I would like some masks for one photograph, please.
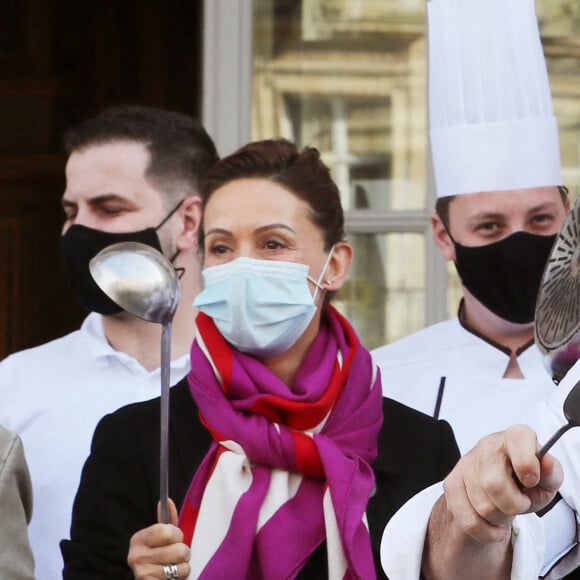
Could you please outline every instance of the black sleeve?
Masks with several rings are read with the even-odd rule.
[[[156,509],[158,498],[158,489],[150,485],[157,480],[152,472],[159,466],[153,451],[149,457],[142,457],[143,445],[135,445],[135,428],[127,428],[131,423],[131,418],[123,411],[104,417],[97,426],[93,438],[90,455],[85,464],[74,504],[70,540],[62,540],[61,547],[65,565],[63,573],[64,580],[92,580],[133,578],[127,563],[127,557],[130,538],[135,532],[156,522]],[[155,449],[159,449],[158,443],[151,442]]]
[[[63,540],[60,547],[65,562],[63,580],[123,580],[133,577],[127,562],[130,539],[134,533],[157,522],[157,507],[159,499],[159,456],[160,402],[159,398],[149,401],[128,405],[103,418],[95,430],[89,456],[84,466],[73,508],[70,540]],[[170,389],[169,470],[169,494],[179,510],[193,476],[209,447],[212,438],[199,419],[197,408],[191,396],[187,380],[183,380]]]
[[[443,480],[450,472],[454,467],[461,455],[451,426],[446,420],[438,420],[439,429],[440,453],[438,464],[439,475],[436,481]]]

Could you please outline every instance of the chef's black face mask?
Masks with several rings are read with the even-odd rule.
[[[122,233],[105,232],[80,225],[72,225],[60,239],[60,248],[61,264],[65,281],[70,288],[74,297],[80,305],[92,312],[108,315],[122,312],[122,308],[109,298],[98,286],[90,274],[89,265],[90,260],[103,249],[115,243],[132,241],[148,245],[161,252],[161,246],[157,232],[181,205],[182,201],[165,217],[157,227],[151,227],[137,231]],[[171,261],[177,256],[176,252]]]
[[[544,269],[557,235],[542,236],[519,231],[497,242],[481,246],[471,247],[463,246],[451,238],[454,244],[456,256],[455,266],[463,284],[474,297],[492,312],[504,320],[515,323],[530,323],[534,320],[537,296]]]

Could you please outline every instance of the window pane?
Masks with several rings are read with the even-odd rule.
[[[334,299],[334,303],[348,318],[356,329],[366,347],[372,348],[385,344],[421,328],[425,325],[425,241],[422,234],[393,233],[380,235],[357,235],[349,237],[354,249],[355,256],[352,269],[347,282]]]
[[[563,179],[574,199],[580,194],[580,49],[577,39],[577,32],[580,27],[580,2],[565,0],[537,0],[537,10],[544,51],[546,56],[555,113],[558,119]]]
[[[342,193],[344,208],[351,209],[409,210],[425,208],[426,150],[426,89],[424,19],[424,1],[381,0],[360,2],[347,2],[335,0],[254,0],[254,43],[252,137],[256,139],[284,136],[302,145],[316,146],[330,167]]]

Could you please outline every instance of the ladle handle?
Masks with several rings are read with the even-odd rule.
[[[170,523],[169,518],[168,500],[169,494],[168,490],[169,484],[169,445],[168,441],[169,429],[169,401],[170,379],[170,356],[172,323],[171,320],[162,324],[161,353],[161,379],[160,420],[160,507],[162,523]]]
[[[562,435],[572,427],[577,426],[573,423],[569,422],[558,429],[552,436],[541,448],[536,455],[540,460],[547,452],[558,440]]]

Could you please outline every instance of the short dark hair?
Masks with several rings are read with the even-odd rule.
[[[449,196],[438,198],[436,202],[435,210],[442,222],[446,229],[449,230],[449,206],[451,202],[457,196],[451,195],[453,196]],[[567,186],[557,186],[563,203],[566,204],[568,199],[569,192]]]
[[[198,193],[200,183],[209,169],[218,159],[216,148],[211,138],[199,122],[184,114],[151,107],[132,105],[119,105],[102,112],[98,115],[67,130],[64,136],[64,145],[67,155],[95,146],[121,142],[133,142],[143,144],[150,155],[150,159],[145,176],[163,196],[164,204],[168,207],[187,196]]]
[[[310,146],[301,150],[293,143],[285,139],[272,139],[249,143],[232,154],[218,161],[209,172],[201,187],[201,194],[205,207],[213,192],[233,180],[247,178],[265,178],[281,185],[309,205],[311,219],[323,232],[326,251],[336,243],[344,240],[344,216],[338,187],[331,177],[329,168],[321,161],[319,150]],[[200,230],[199,247],[203,248],[204,235],[203,226]]]

